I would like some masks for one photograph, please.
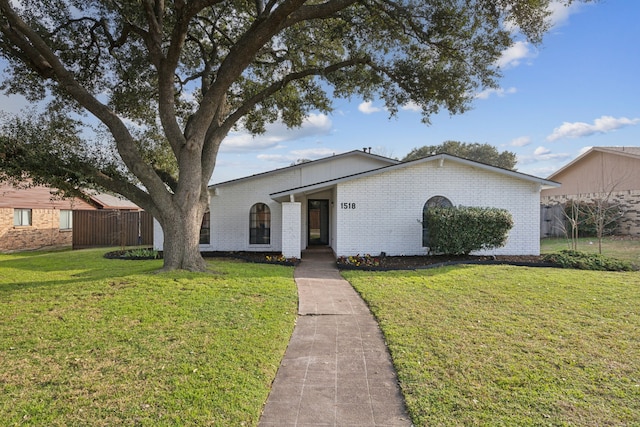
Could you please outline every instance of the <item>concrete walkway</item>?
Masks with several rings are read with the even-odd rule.
[[[304,251],[301,264],[295,269],[295,278],[299,295],[299,317],[288,347],[276,377],[259,423],[261,427],[279,426],[313,427],[322,426],[407,426],[411,425],[384,340],[377,324],[364,302],[348,283],[339,274],[331,250],[324,248]]]

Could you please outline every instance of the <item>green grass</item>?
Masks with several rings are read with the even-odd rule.
[[[102,257],[104,250],[0,255],[0,418],[2,425],[93,426],[128,425],[154,426],[195,425],[256,425],[295,323],[297,296],[291,268],[226,261],[209,261],[211,272],[200,274],[182,272],[155,274],[162,261],[107,260]]]
[[[343,272],[367,302],[378,319],[387,340],[412,419],[417,426],[542,426],[640,425],[640,273],[608,273],[572,270],[502,266],[459,266],[409,272]]]
[[[604,237],[602,243],[602,254],[606,256],[631,262],[632,264],[640,266],[640,239],[628,239],[609,237]],[[545,238],[541,240],[541,252],[544,253],[556,252],[565,249],[571,249],[569,240],[565,238]],[[577,249],[584,252],[591,253],[598,253],[598,239],[594,237],[592,238],[579,238]]]

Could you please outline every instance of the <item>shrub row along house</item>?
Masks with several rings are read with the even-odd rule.
[[[512,214],[514,224],[505,246],[493,250],[491,254],[539,255],[540,191],[544,188],[558,187],[556,182],[443,154],[408,162],[403,162],[360,151],[346,153],[213,185],[209,188],[211,197],[210,208],[204,219],[201,234],[200,248],[202,252],[233,251],[276,252],[288,257],[300,257],[302,250],[312,245],[329,246],[338,257],[360,254],[423,255],[429,252],[422,221],[424,210],[434,206],[476,206],[506,209]],[[154,246],[162,251],[163,241],[162,230],[156,222],[154,229]]]
[[[61,198],[56,195],[56,191],[44,186],[16,187],[6,184],[0,184],[0,252],[4,252],[72,246],[79,238],[87,237],[89,241],[94,241],[97,237],[111,245],[119,244],[120,236],[84,236],[74,235],[74,218],[86,218],[95,226],[95,215],[90,213],[99,211],[103,213],[111,212],[117,214],[130,211],[138,212],[139,208],[132,203],[121,198],[101,193],[92,193],[84,200],[80,198]],[[98,226],[94,233],[104,233],[103,229]]]
[[[542,212],[541,217],[541,237],[566,235],[568,226],[565,211],[567,204],[572,202],[587,205],[593,215],[612,213],[613,233],[623,235],[640,235],[640,147],[593,147],[548,177],[549,180],[561,182],[562,187],[544,189],[541,193]]]

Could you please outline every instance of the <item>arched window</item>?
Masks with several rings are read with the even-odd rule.
[[[270,209],[265,203],[256,203],[251,207],[250,214],[250,244],[270,244]]]
[[[429,235],[426,218],[428,210],[435,207],[454,207],[450,200],[443,196],[434,196],[429,199],[425,204],[423,208],[423,219],[422,223],[423,225],[423,247],[430,247]]]

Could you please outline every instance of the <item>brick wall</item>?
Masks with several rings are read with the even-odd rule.
[[[0,208],[0,251],[6,252],[10,251],[29,250],[51,247],[71,246],[72,242],[72,234],[71,230],[60,230],[60,210],[54,209],[32,209],[32,226],[14,226],[14,208]]]
[[[493,254],[539,254],[539,192],[537,184],[499,174],[445,161],[442,168],[435,162],[400,169],[339,184],[337,191],[337,243],[334,248],[338,256],[370,253],[374,255],[384,252],[389,255],[416,255],[425,254],[427,249],[422,246],[422,214],[424,205],[428,199],[437,195],[447,197],[454,205],[495,207],[509,210],[515,222],[505,247],[489,252]]]
[[[330,245],[338,255],[377,254],[384,252],[390,255],[424,255],[428,249],[422,247],[422,211],[427,199],[437,195],[447,197],[454,205],[481,206],[504,208],[511,212],[515,222],[506,246],[490,252],[496,254],[539,254],[540,212],[539,184],[446,160],[441,168],[438,162],[422,163],[340,183],[322,192],[295,196],[300,210],[299,235],[301,248],[307,247],[307,199],[325,199],[330,201]],[[270,251],[279,252],[285,249],[290,253],[295,245],[294,241],[282,242],[283,226],[282,205],[271,198],[270,193],[294,188],[305,183],[298,169],[287,169],[280,172],[224,184],[211,194],[211,244],[199,246],[202,251]],[[266,203],[271,208],[271,242],[267,245],[250,245],[249,240],[249,214],[252,204]],[[154,229],[154,242],[157,248],[162,249],[162,231],[157,225]]]
[[[301,203],[297,202],[293,203],[289,202],[287,203],[282,203],[282,226],[283,230],[282,249],[282,254],[288,258],[294,257],[299,259],[301,255],[301,220],[302,216],[301,209]]]

